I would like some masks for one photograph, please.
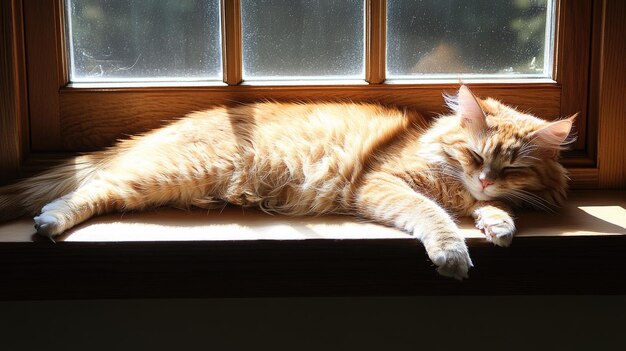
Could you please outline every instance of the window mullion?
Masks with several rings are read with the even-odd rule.
[[[240,0],[222,0],[221,4],[222,8],[222,44],[223,66],[224,82],[230,85],[238,85],[242,80],[242,48],[241,25],[241,4]]]
[[[371,84],[377,84],[381,83],[385,80],[386,62],[386,0],[367,0],[366,5],[366,80]]]

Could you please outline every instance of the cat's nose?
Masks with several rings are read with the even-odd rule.
[[[489,170],[481,172],[481,173],[478,178],[482,185],[483,189],[484,189],[493,184],[494,184],[494,178],[491,174],[491,171]]]
[[[487,188],[488,186],[494,184],[494,182],[488,179],[485,178],[480,180],[482,185],[483,189]]]

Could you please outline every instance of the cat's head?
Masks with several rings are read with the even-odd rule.
[[[480,99],[475,97],[466,86],[462,86],[455,97],[448,98],[448,104],[456,113],[452,123],[458,123],[455,129],[457,135],[449,135],[443,152],[454,158],[459,178],[476,200],[503,200],[519,205],[528,205],[545,209],[559,204],[565,199],[568,179],[566,171],[558,161],[559,155],[564,146],[574,140],[570,136],[575,116],[565,119],[549,122],[528,114],[522,113],[493,99]]]

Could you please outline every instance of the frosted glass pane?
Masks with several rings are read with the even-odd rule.
[[[364,79],[364,0],[242,0],[243,71],[244,79],[338,79],[345,78]]]
[[[387,0],[387,78],[412,78],[480,76],[493,77],[501,76],[526,77],[552,77],[552,20],[553,4],[551,0],[420,0]]]
[[[222,80],[219,0],[66,0],[68,17],[67,25],[71,64],[71,80],[75,82],[173,81],[183,80]]]

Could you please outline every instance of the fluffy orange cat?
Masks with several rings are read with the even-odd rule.
[[[191,114],[167,126],[120,143],[111,149],[80,156],[49,172],[0,189],[0,221],[38,213],[34,220],[38,234],[53,237],[99,213],[126,211],[166,205],[181,207],[195,206],[205,208],[227,203],[291,215],[352,214],[404,230],[420,240],[441,274],[462,279],[472,265],[468,250],[453,217],[472,215],[488,240],[499,246],[510,245],[515,229],[510,207],[531,205],[542,209],[557,205],[565,199],[567,180],[566,171],[557,161],[561,147],[567,142],[574,118],[550,122],[522,113],[495,100],[475,98],[466,86],[461,86],[457,96],[447,99],[454,114],[439,117],[430,127],[416,113],[370,104],[348,103],[260,103],[231,107],[221,107]]]

